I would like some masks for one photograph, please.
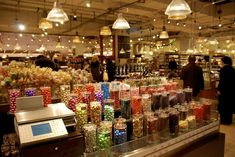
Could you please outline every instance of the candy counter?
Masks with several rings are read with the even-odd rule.
[[[84,154],[88,156],[117,156],[121,154],[139,149],[145,146],[149,147],[156,146],[169,141],[185,138],[205,130],[204,128],[208,128],[212,125],[218,129],[218,119],[216,113],[211,110],[212,105],[210,100],[204,99],[192,101],[192,89],[179,89],[177,82],[170,82],[163,78],[148,78],[146,79],[134,79],[126,80],[122,82],[114,81],[110,83],[106,82],[98,83],[74,84],[72,87],[69,85],[60,85],[60,96],[61,100],[69,109],[75,113],[77,122],[76,127],[69,134],[76,132],[78,136],[72,139],[76,144],[70,147],[73,149],[77,149],[76,153],[66,156],[75,156]],[[10,98],[10,109],[12,113],[16,112],[17,105],[15,100],[21,95],[20,91],[15,90]],[[42,92],[44,107],[50,106],[51,98],[51,93],[48,87],[42,88],[46,92]],[[33,153],[37,146],[28,148],[21,149],[22,156],[29,156],[29,152]],[[24,89],[30,98],[35,92],[35,87]],[[68,142],[69,138],[62,142],[60,141],[63,152],[66,153],[66,149],[64,149],[64,142]],[[50,150],[47,155],[51,155],[52,151]],[[48,149],[45,145],[44,150]],[[75,142],[74,139],[79,140]],[[140,147],[138,143],[142,144]],[[78,142],[80,146],[78,148]]]

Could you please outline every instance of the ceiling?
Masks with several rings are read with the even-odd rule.
[[[168,21],[164,12],[167,6],[172,0],[92,0],[90,9],[86,7],[87,0],[59,0],[65,12],[69,15],[70,21],[56,27],[54,24],[54,28],[48,31],[49,35],[73,35],[77,32],[82,36],[98,36],[100,28],[105,25],[111,26],[116,18],[117,13],[122,12],[132,27],[128,32],[133,38],[144,37],[150,37],[157,34],[161,31],[163,24],[165,24],[167,29],[170,33],[171,36],[189,36],[201,34],[203,36],[234,36],[235,32],[235,0],[187,0],[193,12],[186,20],[178,21]],[[43,10],[49,12],[53,5],[54,0],[0,0],[0,32],[18,32],[16,24],[18,22],[24,23],[27,28],[23,33],[32,33],[39,34],[43,32],[38,27],[38,23],[41,17],[43,17]],[[221,27],[217,26],[220,22],[224,25]],[[72,18],[75,14],[77,18]],[[197,28],[201,26],[201,31]]]

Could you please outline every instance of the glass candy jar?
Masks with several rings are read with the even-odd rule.
[[[143,115],[141,114],[134,114],[132,118],[133,118],[133,138],[135,138],[133,139],[138,138],[143,136]]]
[[[77,128],[78,126],[79,130],[83,130],[81,129],[83,128],[86,123],[87,125],[87,116],[88,118],[87,113],[87,104],[83,103],[80,103],[76,105],[76,112],[77,124]]]
[[[182,107],[179,109],[180,115],[179,128],[180,132],[184,132],[188,131],[189,126],[188,125],[188,119],[187,121],[188,113],[188,109],[184,107]]]
[[[51,94],[51,87],[47,86],[49,87],[44,86],[46,87],[40,87],[41,94],[43,97],[44,107],[47,107],[48,104],[51,104],[52,97]]]
[[[179,114],[180,113],[176,110],[172,111],[169,113],[169,124],[170,134],[174,136],[177,135],[178,135],[179,129],[179,117],[180,119]]]
[[[25,88],[25,96],[36,96],[37,91],[36,88],[28,87],[30,88]]]
[[[110,156],[111,154],[111,150],[110,150],[112,142],[111,140],[112,138],[111,139],[112,134],[112,130],[110,130],[110,127],[103,124],[103,125],[100,126],[97,130],[97,137],[98,149],[99,155],[103,157]]]
[[[117,118],[115,119],[114,130],[114,142],[115,144],[119,144],[123,143],[127,141],[127,130],[126,119],[124,118]]]
[[[69,100],[68,103],[68,108],[75,112],[76,110],[76,106],[78,102],[78,98],[77,94],[70,94]]]
[[[62,85],[61,84],[60,89],[61,102],[64,102],[67,106],[68,104],[70,92],[70,85]]]
[[[109,121],[113,121],[114,119],[114,106],[113,108],[114,104],[114,100],[112,99],[106,99],[104,102],[104,120]]]
[[[130,119],[131,115],[131,103],[130,99],[122,99],[120,100],[121,106],[121,115],[123,118]]]
[[[91,121],[92,123],[97,125],[98,127],[101,121],[102,116],[101,103],[97,101],[94,101],[90,103],[90,115]]]
[[[143,94],[142,97],[142,101],[143,113],[148,112],[152,111],[151,110],[151,95],[147,94]]]
[[[86,153],[90,153],[96,151],[97,149],[96,130],[96,125],[94,124],[87,124],[84,126],[84,130],[85,144],[85,151]]]
[[[159,114],[159,126],[160,138],[163,140],[165,140],[169,138],[169,115],[163,111],[161,111],[163,112]]]
[[[142,114],[142,110],[141,97],[139,96],[134,96],[131,98],[131,102],[132,114]]]

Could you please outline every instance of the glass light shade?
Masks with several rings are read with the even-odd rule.
[[[54,5],[51,11],[49,12],[47,16],[47,20],[53,22],[58,22],[62,24],[67,21],[69,21],[69,19],[67,15],[63,10],[59,4],[60,3],[54,2]]]
[[[21,48],[21,47],[17,42],[14,48],[16,50],[20,50]]]
[[[209,39],[207,43],[210,45],[218,45],[219,43],[217,39],[213,38]]]
[[[130,27],[129,23],[128,23],[124,17],[123,18],[122,13],[119,13],[117,18],[115,22],[113,24],[112,28],[115,29],[129,29]]]
[[[73,38],[73,43],[81,43],[81,41],[79,37],[80,36],[75,36],[74,40]]]
[[[167,30],[166,32],[166,28],[167,27],[163,26],[163,29],[161,33],[160,34],[159,38],[162,39],[168,39],[169,37]]]
[[[53,28],[53,24],[45,18],[41,18],[39,22],[39,29],[45,30],[48,29],[52,29]]]
[[[181,20],[186,18],[188,14],[190,14],[192,12],[189,6],[185,0],[172,0],[172,1],[168,6],[165,12],[166,15],[168,15],[168,19],[175,20]]]
[[[101,28],[100,35],[107,36],[111,35],[112,34],[111,30],[108,26],[104,26]]]
[[[123,48],[120,50],[120,54],[124,54],[125,52],[125,50]]]

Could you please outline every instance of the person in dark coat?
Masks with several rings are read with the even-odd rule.
[[[233,113],[235,110],[235,96],[234,92],[235,86],[235,71],[233,67],[232,66],[232,61],[230,57],[226,56],[221,59],[222,63],[222,67],[220,70],[220,79],[218,87],[219,100],[218,109],[220,116],[221,124],[230,124],[232,123],[232,119]]]
[[[93,56],[92,59],[90,66],[91,71],[93,78],[94,81],[97,82],[101,82],[102,80],[102,76],[101,67],[98,56]]]
[[[193,96],[195,97],[199,94],[200,90],[203,90],[204,88],[204,83],[203,72],[201,67],[195,63],[196,59],[195,56],[191,55],[190,55],[188,59],[188,63],[189,62],[186,66],[184,66],[181,72],[180,77],[183,81],[183,84],[184,88],[191,87],[193,91]]]
[[[177,64],[174,58],[172,58],[169,62],[168,66],[169,70],[168,74],[168,78],[170,78],[170,79],[174,77],[177,77],[177,70],[176,72],[177,68]]]
[[[114,81],[114,80],[115,76],[114,78],[115,72],[115,65],[113,64],[111,59],[109,58],[107,58],[106,63],[106,68],[108,75],[108,80],[109,82]]]
[[[43,67],[47,67],[53,69],[51,70],[56,70],[55,67],[55,66],[54,62],[43,55],[39,55],[39,57],[38,55],[35,61],[36,66],[38,66],[42,68]]]

